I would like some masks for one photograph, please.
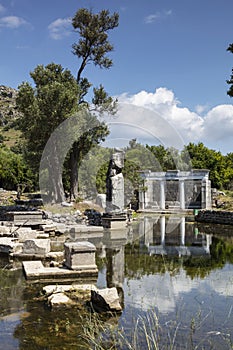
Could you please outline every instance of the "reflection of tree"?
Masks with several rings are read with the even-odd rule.
[[[228,262],[233,264],[233,245],[232,241],[213,236],[212,240],[212,244],[210,247],[210,255],[183,257],[182,258],[165,256],[154,255],[150,256],[146,247],[135,241],[133,244],[126,245],[125,250],[125,276],[132,278],[140,278],[145,275],[169,272],[171,275],[178,274],[181,268],[185,269],[187,276],[193,278],[197,277],[204,278],[214,269],[221,268]]]
[[[229,240],[222,238],[217,238],[215,235],[212,240],[211,251],[211,256],[214,261],[218,264],[219,264],[219,267],[222,267],[225,263],[230,262],[228,263],[233,263],[233,243],[229,238]]]
[[[22,282],[22,273],[20,270],[16,271],[13,272],[5,269],[1,269],[0,272],[0,312],[2,316],[4,316],[17,311],[21,310],[23,306],[23,302],[21,300],[21,296],[23,292],[24,286]]]
[[[134,242],[133,244],[127,244],[125,247],[125,276],[131,278],[140,278],[145,275],[168,272],[172,275],[179,272],[179,270],[182,265],[181,261],[176,257],[168,258],[170,257],[152,255],[152,256],[148,255],[148,251],[146,247]]]

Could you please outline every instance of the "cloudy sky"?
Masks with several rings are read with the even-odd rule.
[[[0,0],[0,29],[1,45],[0,68],[0,84],[17,88],[22,81],[30,81],[29,73],[39,64],[59,63],[76,75],[79,61],[71,52],[71,46],[77,39],[77,34],[72,30],[71,19],[79,8],[86,7],[96,12],[102,9],[108,9],[112,12],[117,11],[120,16],[120,25],[109,35],[115,49],[111,56],[115,65],[108,71],[89,66],[86,73],[93,85],[103,84],[110,95],[118,97],[121,102],[138,106],[141,116],[136,118],[137,124],[149,133],[156,128],[158,119],[163,118],[165,130],[169,130],[166,140],[160,136],[161,128],[156,133],[157,139],[166,146],[171,144],[170,132],[173,128],[184,144],[201,141],[207,146],[225,153],[233,151],[232,139],[233,131],[233,100],[227,94],[228,86],[226,81],[230,76],[233,65],[233,55],[225,49],[233,42],[233,0],[126,0],[55,0]],[[124,139],[135,137],[140,138],[134,126],[136,110],[133,114],[119,114],[119,122],[132,125],[131,132],[125,132]],[[141,111],[141,107],[149,110],[147,119]]]

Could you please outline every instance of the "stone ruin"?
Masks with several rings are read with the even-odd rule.
[[[125,227],[126,223],[126,216],[124,210],[124,179],[123,175],[122,170],[124,166],[124,152],[119,150],[117,152],[113,153],[109,163],[106,182],[106,208],[102,218],[102,224],[104,228],[117,229]]]

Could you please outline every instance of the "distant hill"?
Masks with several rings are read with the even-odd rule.
[[[0,85],[0,125],[1,127],[5,127],[12,123],[19,115],[19,113],[16,106],[16,99],[18,91],[16,89],[2,85]]]

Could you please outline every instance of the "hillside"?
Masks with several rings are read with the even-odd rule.
[[[17,90],[3,85],[0,85],[0,125],[1,127],[5,127],[20,115],[17,109],[16,104]]]
[[[2,141],[9,147],[13,146],[20,135],[21,134],[19,130],[15,130],[13,125],[16,119],[20,114],[18,110],[17,109],[16,104],[17,90],[13,88],[2,85],[0,85],[0,132]]]

